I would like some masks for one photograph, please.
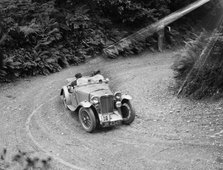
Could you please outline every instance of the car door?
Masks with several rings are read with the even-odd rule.
[[[77,88],[73,87],[71,95],[71,98],[72,106],[76,108],[78,105],[77,94],[76,89]]]

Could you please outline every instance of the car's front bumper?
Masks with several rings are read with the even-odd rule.
[[[121,123],[123,119],[121,115],[118,111],[113,111],[115,112],[104,114],[99,114],[100,124],[101,126],[106,127],[113,126],[121,124]]]

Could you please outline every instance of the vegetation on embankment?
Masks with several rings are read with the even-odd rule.
[[[149,24],[196,0],[181,1],[175,0],[166,1],[160,0],[144,1],[146,0],[11,0],[13,1],[3,0],[0,4],[0,81],[7,81],[19,77],[29,76],[41,74],[44,75],[55,72],[69,65],[76,65],[85,61],[86,58],[95,56],[101,53],[103,48],[142,27]],[[192,14],[187,16],[180,21],[173,24],[171,33],[167,33],[167,39],[168,43],[177,44],[177,39],[183,38],[192,35],[192,30],[200,19],[199,15],[209,11],[213,8],[214,0]],[[145,42],[137,44],[129,53],[137,53],[143,50],[144,47],[149,47],[152,51],[156,42],[156,38],[151,38]]]
[[[221,23],[212,34],[208,33],[209,32],[204,32],[194,40],[190,41],[186,46],[184,52],[177,55],[177,58],[172,67],[175,73],[176,84],[178,95],[182,95],[191,97],[197,99],[199,99],[210,96],[222,97],[223,91],[223,47],[222,49],[223,44],[222,25],[223,19],[221,19]]]

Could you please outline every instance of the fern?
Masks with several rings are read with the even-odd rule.
[[[71,65],[75,65],[85,61],[86,58],[93,57],[102,53],[104,48],[114,43],[143,26],[153,22],[165,15],[173,11],[172,7],[175,1],[171,0],[166,1],[160,0],[144,1],[146,0],[87,0],[85,1],[77,0],[13,0],[0,0],[0,47],[2,55],[0,58],[0,76],[1,80],[11,79],[15,77],[21,77],[29,75],[46,74],[58,71],[62,68]],[[121,43],[119,49],[115,49],[118,53],[113,56],[135,54],[140,52],[145,48],[155,49],[154,45],[156,41],[154,37],[142,42],[132,43],[130,48],[124,48],[126,42]],[[177,2],[178,5],[190,3],[193,0],[188,0],[183,2]],[[179,34],[179,29],[175,31]]]
[[[174,63],[172,69],[174,70],[175,74],[176,83],[177,87],[181,87],[179,92],[187,96],[191,96],[198,99],[209,96],[222,94],[223,90],[223,68],[222,70],[223,62],[222,57],[223,53],[222,46],[223,42],[221,36],[218,34],[213,33],[211,36],[207,33],[204,33],[195,40],[188,43],[186,48],[185,53],[178,54],[177,59]]]

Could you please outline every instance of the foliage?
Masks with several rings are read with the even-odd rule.
[[[52,0],[2,0],[0,3],[0,81],[7,81],[16,77],[20,77],[41,74],[47,74],[58,71],[62,68],[72,65],[76,65],[88,58],[100,54],[105,47],[114,43],[138,29],[155,21],[181,7],[193,1],[191,0],[182,2],[175,0],[153,0],[151,1],[139,0]],[[141,42],[133,43],[131,48],[123,50],[122,55],[134,54],[139,52],[148,47],[154,51],[155,49],[156,36],[145,41]],[[185,27],[181,25],[177,25],[169,36],[172,42],[175,42],[175,35],[180,35],[180,28]],[[178,6],[174,8],[174,3]]]
[[[154,6],[153,8],[148,8],[144,7],[142,3],[135,2],[130,0],[95,0],[97,4],[98,8],[102,10],[103,14],[109,17],[114,21],[122,23],[135,24],[140,24],[144,23],[143,25],[149,21],[150,23],[156,20],[157,20],[157,11]]]
[[[117,23],[124,23],[134,27],[135,28],[141,28],[158,20],[177,10],[182,8],[196,1],[197,0],[187,0],[183,1],[179,0],[149,0],[151,1],[145,0],[93,0],[96,4],[97,10],[101,12],[104,16],[108,17]],[[194,11],[186,17],[183,18],[181,24],[190,18],[191,21],[199,19],[202,19],[203,16],[207,15],[208,12],[212,11],[213,15],[221,8],[219,4],[220,0],[213,0],[208,3],[200,8]]]
[[[157,48],[157,33],[151,35],[146,27],[144,27],[133,34],[113,45],[104,50],[106,55],[111,58],[115,58],[121,55],[125,56],[126,55],[139,53],[146,48],[148,48],[152,51],[155,51]],[[130,23],[134,25],[138,25],[138,27],[143,27],[141,26],[148,25],[151,21],[153,22],[175,11],[180,8],[184,7],[189,4],[195,1],[192,0],[182,2],[176,1],[164,1],[160,0],[156,1],[150,1],[136,0],[131,2],[134,4],[141,4],[139,11],[143,11],[143,8],[147,9],[148,16],[142,19],[143,23],[139,23],[140,19],[138,18],[135,20],[128,21],[128,25]],[[174,22],[168,26],[170,28],[165,27],[165,35],[164,40],[167,48],[178,45],[183,45],[184,40],[189,37],[193,36],[192,32],[196,32],[196,29],[201,29],[198,23],[199,19],[201,19],[199,15],[195,17],[192,15],[189,17],[184,17],[179,21]],[[110,12],[116,19],[116,23],[118,18],[118,22],[125,21],[125,12],[128,13],[127,5],[124,3],[129,3],[130,1],[124,1],[126,0],[120,1],[110,0],[108,1],[96,1],[102,4],[108,8],[104,11],[105,16],[108,12],[107,11],[111,10]],[[211,3],[206,6],[202,8],[206,9],[209,7],[208,11],[206,10],[206,13],[210,13],[210,11],[215,11],[216,7]],[[119,16],[114,14],[113,9],[116,8],[125,6],[122,8],[123,12],[116,12],[121,14]],[[138,16],[137,12],[131,13],[135,16]],[[131,15],[127,15],[127,19],[131,19]]]
[[[202,51],[208,40],[208,38],[207,33],[203,33],[200,35],[196,37],[198,38],[194,39],[191,39],[186,42],[186,46],[184,50],[180,53],[175,56],[176,58],[173,65],[172,64],[172,68],[174,71],[175,76],[174,77],[178,79],[183,80],[185,79],[187,75],[194,66],[194,65],[198,59]]]
[[[10,161],[8,161],[6,157],[7,157],[7,150],[5,149],[3,149],[3,151],[1,155],[0,156],[0,170],[13,169],[11,168],[16,169],[31,170],[47,170],[51,168],[50,164],[51,162],[51,158],[43,159],[41,159],[37,157],[31,157],[28,153],[24,152],[23,152],[19,150],[17,154],[13,156],[12,160]]]
[[[12,1],[0,2],[0,7],[3,20],[1,21],[2,31],[0,42],[1,52],[2,69],[1,70],[1,77],[10,78],[29,75],[46,74],[58,71],[62,68],[67,66],[70,64],[78,64],[84,61],[87,55],[93,55],[92,53],[96,51],[100,52],[104,44],[102,30],[95,28],[95,23],[89,18],[88,9],[84,6],[79,7],[74,11],[63,9],[59,9],[55,8],[55,1],[51,0],[44,3],[33,2],[26,0],[22,0],[20,1]]]
[[[198,99],[209,96],[222,94],[223,90],[223,61],[222,59],[223,51],[222,47],[223,43],[223,36],[219,37],[217,41],[210,54],[206,58],[200,57],[203,50],[211,39],[213,39],[213,36],[220,36],[218,35],[213,35],[211,36],[207,33],[202,33],[197,39],[192,41],[188,43],[187,47],[184,53],[178,54],[177,58],[172,67],[175,73],[176,84],[179,88],[183,83],[185,84],[182,93],[184,95],[193,97]]]

